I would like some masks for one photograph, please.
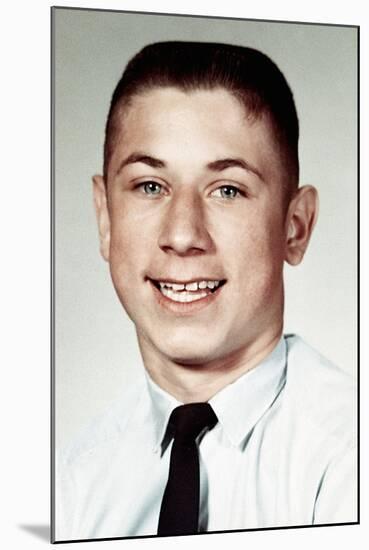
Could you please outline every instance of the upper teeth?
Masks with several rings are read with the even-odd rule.
[[[213,289],[218,287],[221,281],[207,281],[203,281],[186,283],[171,283],[163,281],[158,281],[161,288],[167,287],[175,291],[180,291],[184,290],[191,291],[196,291],[202,289],[208,288]]]

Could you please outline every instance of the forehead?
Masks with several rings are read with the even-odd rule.
[[[170,87],[151,89],[132,98],[127,107],[121,106],[117,114],[116,134],[110,163],[115,166],[123,156],[137,150],[164,158],[180,165],[191,157],[193,165],[204,163],[221,158],[247,155],[255,164],[262,164],[266,170],[279,163],[279,151],[268,116],[264,114],[256,117],[249,114],[239,100],[226,90],[221,88],[206,90],[184,91]]]

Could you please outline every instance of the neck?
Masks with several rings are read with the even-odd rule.
[[[255,341],[225,357],[194,365],[184,364],[174,361],[162,354],[139,337],[139,342],[144,364],[150,376],[156,384],[179,401],[183,403],[206,402],[222,389],[236,380],[242,375],[257,366],[270,354],[277,344],[282,334],[282,326],[274,332],[264,335]]]

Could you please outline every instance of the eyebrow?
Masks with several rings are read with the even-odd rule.
[[[240,168],[248,172],[254,173],[259,179],[263,180],[262,174],[252,165],[241,158],[225,158],[210,162],[206,166],[209,170],[216,172],[220,172],[227,169],[227,168],[236,167]],[[154,168],[166,168],[167,164],[162,160],[140,152],[136,152],[131,154],[122,161],[117,171],[116,175],[118,175],[125,166],[136,163],[142,163]]]
[[[238,167],[248,172],[254,173],[259,179],[263,180],[262,173],[253,166],[248,162],[241,158],[226,158],[211,162],[207,164],[207,168],[213,171],[222,171],[228,168],[233,167]]]
[[[153,168],[165,168],[166,164],[164,161],[141,152],[136,152],[131,154],[122,161],[117,171],[116,175],[118,175],[124,167],[130,164],[139,163],[143,163]]]

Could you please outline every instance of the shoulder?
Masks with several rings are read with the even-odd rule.
[[[294,377],[304,377],[309,383],[313,384],[315,389],[322,388],[326,391],[330,389],[335,392],[340,391],[346,393],[348,389],[353,387],[355,384],[353,377],[342,369],[334,364],[297,335],[291,334],[286,334],[285,338],[287,353],[289,376]]]
[[[122,391],[118,398],[108,405],[103,412],[92,419],[87,425],[82,428],[67,446],[59,451],[57,457],[60,469],[67,468],[89,456],[93,453],[95,449],[100,449],[108,445],[121,438],[127,429],[131,419],[140,403],[144,393],[144,381],[140,379],[131,384],[127,389]]]
[[[325,437],[329,438],[344,446],[351,446],[355,440],[356,392],[356,385],[353,377],[331,362],[296,335],[285,335],[287,354],[287,366],[286,393],[296,415],[304,418],[305,422],[312,426]]]

